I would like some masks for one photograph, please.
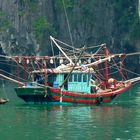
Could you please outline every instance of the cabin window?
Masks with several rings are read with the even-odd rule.
[[[47,79],[49,85],[52,86],[54,81],[56,81],[56,74],[49,74],[51,75],[46,75],[48,76]]]
[[[78,74],[78,82],[81,82],[82,80],[82,74]]]
[[[72,82],[72,75],[70,75],[69,80],[69,82]]]
[[[78,81],[77,74],[74,74],[74,82],[77,82]]]
[[[83,77],[83,82],[87,82],[87,74],[84,74]]]

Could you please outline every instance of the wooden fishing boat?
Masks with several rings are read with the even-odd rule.
[[[132,83],[126,83],[123,85],[122,83],[121,87],[119,83],[116,87],[116,89],[109,89],[103,90],[97,93],[89,93],[91,94],[84,92],[86,93],[79,91],[81,92],[67,91],[62,91],[61,89],[57,88],[48,88],[48,91],[47,88],[45,92],[45,89],[42,87],[33,87],[35,86],[29,87],[19,87],[15,89],[17,93],[18,97],[22,98],[25,102],[43,103],[44,102],[61,102],[80,103],[89,103],[87,104],[94,103],[109,102],[117,96],[117,95],[122,93],[129,88],[130,88],[131,84]]]
[[[87,63],[78,64],[80,59],[84,58],[89,59],[88,55],[83,55],[80,53],[78,58],[76,58],[75,63],[70,58],[60,47],[55,41],[54,38],[52,38],[54,42],[59,49],[63,54],[63,58],[61,55],[60,59],[65,58],[71,62],[65,65],[61,64],[54,68],[45,68],[49,65],[45,65],[44,61],[48,63],[52,60],[52,57],[43,57],[39,58],[31,57],[19,57],[21,58],[16,57],[13,59],[19,64],[22,58],[23,64],[29,64],[30,61],[33,62],[31,59],[38,60],[38,69],[31,70],[29,74],[32,80],[28,82],[27,81],[23,83],[19,81],[17,82],[19,86],[15,90],[18,97],[22,98],[25,102],[30,103],[42,103],[40,104],[53,102],[64,103],[75,103],[94,104],[98,104],[108,102],[112,100],[117,96],[127,90],[131,87],[131,81],[127,80],[126,75],[127,77],[127,72],[122,69],[124,59],[125,55],[123,54],[118,54],[112,55],[108,50],[105,44],[99,46],[103,49],[103,54],[96,53],[91,55],[90,56],[93,60]],[[121,77],[121,80],[118,80],[111,75],[109,75],[109,71],[113,69],[113,67],[117,67],[117,72],[121,73],[119,77],[117,73],[117,78]],[[119,58],[121,62],[119,67],[115,61],[115,57],[118,57],[117,62]],[[111,64],[111,68],[110,70],[109,64],[112,60],[114,64]],[[27,71],[27,66],[24,65],[24,70]],[[24,75],[25,81],[27,76],[28,75]],[[102,64],[102,68],[100,70],[99,68]],[[39,61],[41,58],[41,66]],[[37,65],[37,60],[36,63]]]
[[[6,99],[0,98],[0,104],[4,104],[8,102],[10,100]]]

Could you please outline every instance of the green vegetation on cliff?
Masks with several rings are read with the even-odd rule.
[[[53,34],[51,35],[56,34],[54,29],[50,24],[45,17],[41,17],[37,18],[36,20],[34,20],[33,24],[34,34],[36,38],[39,42],[43,40],[42,39],[45,33],[47,32],[49,34]]]
[[[1,11],[0,12],[0,31],[1,33],[4,32],[9,29],[12,25],[5,12]]]

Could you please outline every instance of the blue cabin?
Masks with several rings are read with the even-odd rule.
[[[91,87],[89,83],[89,75],[88,73],[74,72],[70,75],[70,76],[68,80],[64,85],[62,88],[62,90],[65,90],[78,92],[83,93],[81,92],[87,93],[91,93]],[[54,88],[58,88],[63,82],[66,77],[67,77],[68,73],[60,73],[55,75],[55,80],[53,82],[53,86]]]

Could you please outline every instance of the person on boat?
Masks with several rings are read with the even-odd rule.
[[[109,78],[108,80],[109,88],[116,88],[116,81],[117,83],[116,79],[112,78]]]
[[[97,93],[98,89],[98,85],[97,87],[95,80],[91,79],[90,80],[91,92],[92,93]]]
[[[34,81],[40,84],[44,84],[43,76],[41,75],[37,75],[36,73]]]
[[[86,66],[87,62],[85,61],[84,60],[83,64],[79,65],[81,66],[81,70],[86,72],[87,70],[88,72],[88,67]]]

